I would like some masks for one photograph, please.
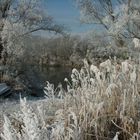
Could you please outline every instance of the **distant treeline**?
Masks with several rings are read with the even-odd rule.
[[[82,65],[83,63],[83,59],[85,58],[87,59],[89,63],[91,63],[99,61],[99,63],[103,59],[107,59],[110,57],[114,58],[113,57],[115,56],[119,58],[125,59],[130,56],[133,56],[133,54],[137,55],[133,48],[133,44],[131,44],[127,47],[120,48],[115,46],[115,45],[110,44],[110,41],[106,38],[100,35],[94,35],[90,36],[82,37],[79,35],[74,36],[65,37],[61,36],[56,37],[48,38],[37,36],[29,36],[25,38],[24,37],[23,46],[22,48],[24,53],[19,58],[15,58],[12,56],[13,57],[8,59],[13,62],[9,63],[15,65],[15,62],[22,64],[38,65],[59,66],[63,66],[78,67]]]

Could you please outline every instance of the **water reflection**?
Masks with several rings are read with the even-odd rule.
[[[41,67],[35,66],[32,68],[32,72],[33,71],[35,75],[33,75],[37,78],[38,84],[42,84],[44,85],[46,81],[50,81],[49,82],[54,84],[55,88],[60,82],[62,84],[65,89],[66,87],[66,83],[64,81],[65,77],[66,78],[70,79],[71,71],[72,69],[68,67],[53,67],[43,66]]]

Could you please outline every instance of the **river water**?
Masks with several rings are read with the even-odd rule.
[[[28,66],[30,67],[26,68],[25,72],[26,78],[29,83],[29,87],[31,87],[32,92],[34,95],[40,93],[38,94],[42,95],[43,89],[46,83],[46,81],[48,81],[53,84],[54,84],[55,88],[57,87],[60,82],[65,90],[66,88],[66,83],[64,81],[65,78],[68,78],[70,81],[70,79],[72,68],[68,67],[55,67],[41,66],[43,67],[37,66]]]
[[[36,71],[37,77],[36,77],[40,83],[45,83],[46,81],[50,81],[49,82],[54,84],[55,86],[56,87],[60,82],[64,87],[65,85],[64,79],[67,78],[71,79],[70,78],[70,77],[72,69],[68,67],[53,67],[43,66],[41,67],[34,67],[33,70]]]

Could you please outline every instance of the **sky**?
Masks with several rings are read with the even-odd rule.
[[[64,24],[72,34],[77,34],[87,32],[93,28],[93,26],[91,25],[81,24],[80,21],[80,12],[76,7],[74,1],[75,0],[44,0],[44,6],[49,15],[53,17],[55,21],[59,24]]]

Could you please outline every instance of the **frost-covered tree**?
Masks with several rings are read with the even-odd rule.
[[[24,53],[22,51],[22,47],[23,45],[21,39],[24,36],[39,30],[53,31],[57,33],[63,33],[63,27],[59,25],[58,25],[53,21],[52,17],[48,16],[42,7],[42,2],[39,0],[0,0],[0,59],[3,64],[7,63],[6,62],[6,58],[8,54],[13,55],[20,54]],[[16,45],[19,43],[21,43],[20,45]]]
[[[108,35],[112,37],[116,40],[117,46],[123,46],[126,39],[136,38],[140,39],[140,15],[140,1],[138,0],[76,0],[79,10],[80,8],[81,17],[81,21],[85,23],[90,24],[101,25],[107,31]]]

